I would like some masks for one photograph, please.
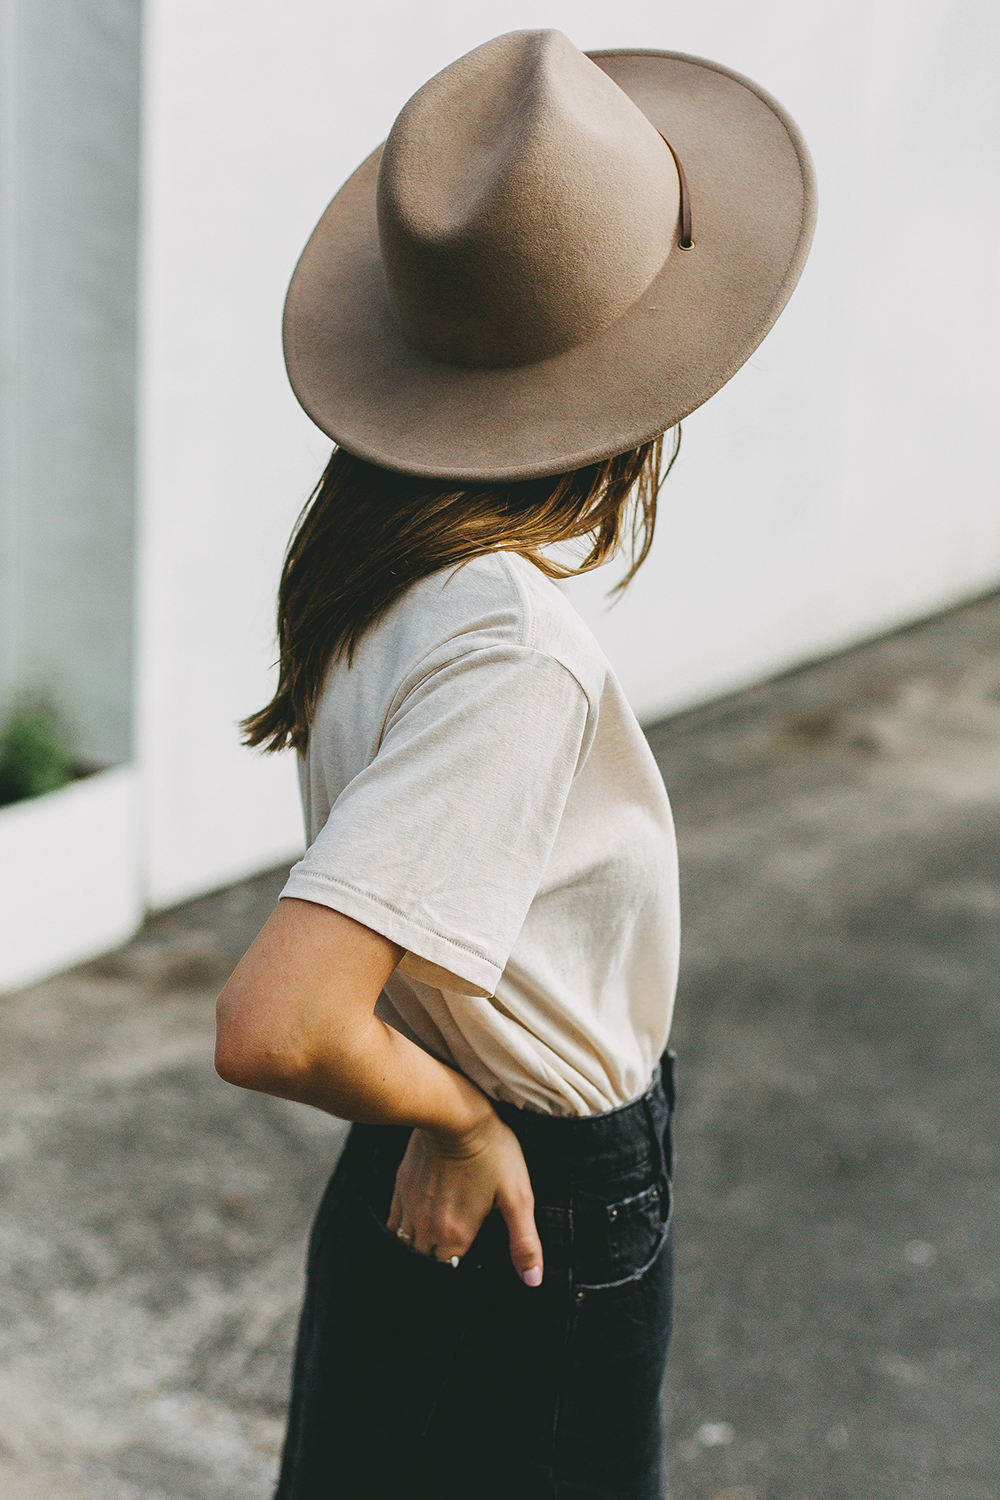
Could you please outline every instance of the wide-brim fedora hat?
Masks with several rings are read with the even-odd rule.
[[[781,313],[802,271],[814,229],[817,190],[809,154],[796,124],[769,94],[744,77],[710,61],[673,52],[626,50],[581,53],[558,31],[508,33],[467,54],[424,85],[402,110],[386,142],[363,162],[326,208],[295,269],[284,309],[284,347],[289,380],[302,407],[321,430],[353,454],[393,471],[456,480],[512,481],[573,470],[635,447],[674,426],[723,386],[754,351]]]

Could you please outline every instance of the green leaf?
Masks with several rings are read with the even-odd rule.
[[[54,710],[44,704],[35,703],[18,708],[10,718],[0,740],[0,806],[59,789],[73,779],[74,769],[58,717]]]

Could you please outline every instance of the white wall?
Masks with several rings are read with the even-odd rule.
[[[815,154],[820,183],[820,225],[810,266],[774,333],[731,385],[685,424],[684,453],[666,490],[657,548],[624,603],[605,616],[599,577],[573,587],[643,716],[649,719],[942,606],[1000,581],[1000,509],[988,456],[998,327],[994,254],[1000,228],[995,152],[1000,11],[988,0],[757,0],[620,0],[615,6],[584,0],[333,4],[321,0],[147,0],[147,43],[142,460],[142,750],[150,791],[150,885],[154,903],[174,901],[294,852],[300,835],[290,759],[263,759],[239,748],[234,722],[268,696],[273,596],[284,538],[329,449],[297,408],[282,375],[279,330],[283,292],[298,252],[333,191],[386,131],[406,97],[439,67],[490,36],[515,27],[559,26],[582,48],[630,45],[679,49],[719,59],[770,88],[798,119]]]

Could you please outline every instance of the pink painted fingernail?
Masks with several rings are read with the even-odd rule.
[[[525,1284],[531,1287],[536,1287],[540,1285],[542,1281],[542,1272],[540,1267],[536,1266],[532,1266],[522,1274],[522,1279]]]

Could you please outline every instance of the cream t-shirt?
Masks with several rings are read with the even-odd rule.
[[[333,664],[319,700],[300,777],[309,848],[281,893],[335,908],[407,949],[378,1002],[378,1015],[424,1048],[460,1069],[492,1097],[552,1115],[585,1115],[612,1109],[644,1093],[667,1038],[677,977],[679,918],[676,848],[668,799],[648,745],[597,642],[558,588],[530,563],[511,553],[493,553],[417,581],[363,637],[351,665]]]

